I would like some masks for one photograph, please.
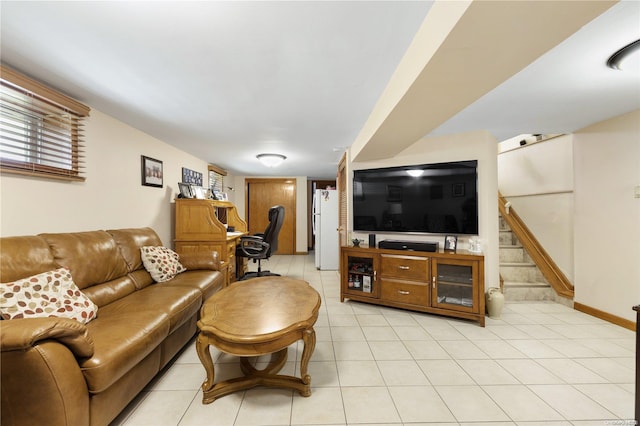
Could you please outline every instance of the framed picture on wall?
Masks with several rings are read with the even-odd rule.
[[[183,167],[182,170],[182,181],[185,183],[192,184],[198,186],[202,186],[203,182],[203,174],[199,172]]]
[[[163,188],[163,162],[159,160],[155,159],[142,155],[141,158],[141,177],[143,186],[149,186]]]

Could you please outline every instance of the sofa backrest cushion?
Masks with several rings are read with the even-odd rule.
[[[146,246],[162,246],[162,241],[155,231],[151,228],[135,228],[112,230],[107,230],[117,243],[121,253],[127,264],[129,269],[129,275],[135,284],[137,289],[142,289],[154,283],[153,279],[149,273],[145,268],[141,256],[141,247]]]
[[[21,236],[19,237],[5,237],[0,239],[0,282],[6,283],[11,282],[45,272],[54,270],[59,267],[56,263],[47,243],[42,237],[36,236]]]
[[[128,269],[127,265],[114,239],[105,231],[90,231],[88,232],[45,234],[40,234],[48,243],[56,263],[60,266],[69,269],[77,286],[81,289],[108,282],[126,276]]]
[[[161,246],[162,243],[159,237],[152,228],[131,228],[129,229],[107,230],[116,242],[119,248],[120,252],[128,266],[128,272],[132,272],[140,269],[144,269],[140,251],[141,247],[146,246]]]

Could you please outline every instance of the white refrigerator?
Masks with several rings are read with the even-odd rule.
[[[338,190],[316,190],[314,195],[313,204],[313,233],[315,237],[315,265],[317,269],[324,270],[338,270],[339,266],[339,236],[338,232],[339,220],[338,221],[339,213]]]

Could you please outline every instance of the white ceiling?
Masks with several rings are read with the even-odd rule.
[[[1,61],[97,109],[200,158],[239,175],[333,177],[342,151],[353,143],[432,5],[431,1],[255,2],[174,1],[154,2],[1,2]],[[609,55],[624,45],[640,37],[640,1],[626,1],[616,5],[511,78],[430,132],[430,136],[487,128],[499,141],[523,133],[569,133],[598,121],[640,108],[640,73],[609,70],[604,64]],[[289,158],[278,169],[267,169],[254,156],[266,152],[282,153]]]

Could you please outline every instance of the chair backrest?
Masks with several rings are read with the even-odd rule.
[[[268,257],[277,252],[278,244],[278,236],[284,221],[285,210],[283,206],[277,205],[270,208],[268,213],[269,223],[264,232],[263,240],[271,245],[265,256]]]

